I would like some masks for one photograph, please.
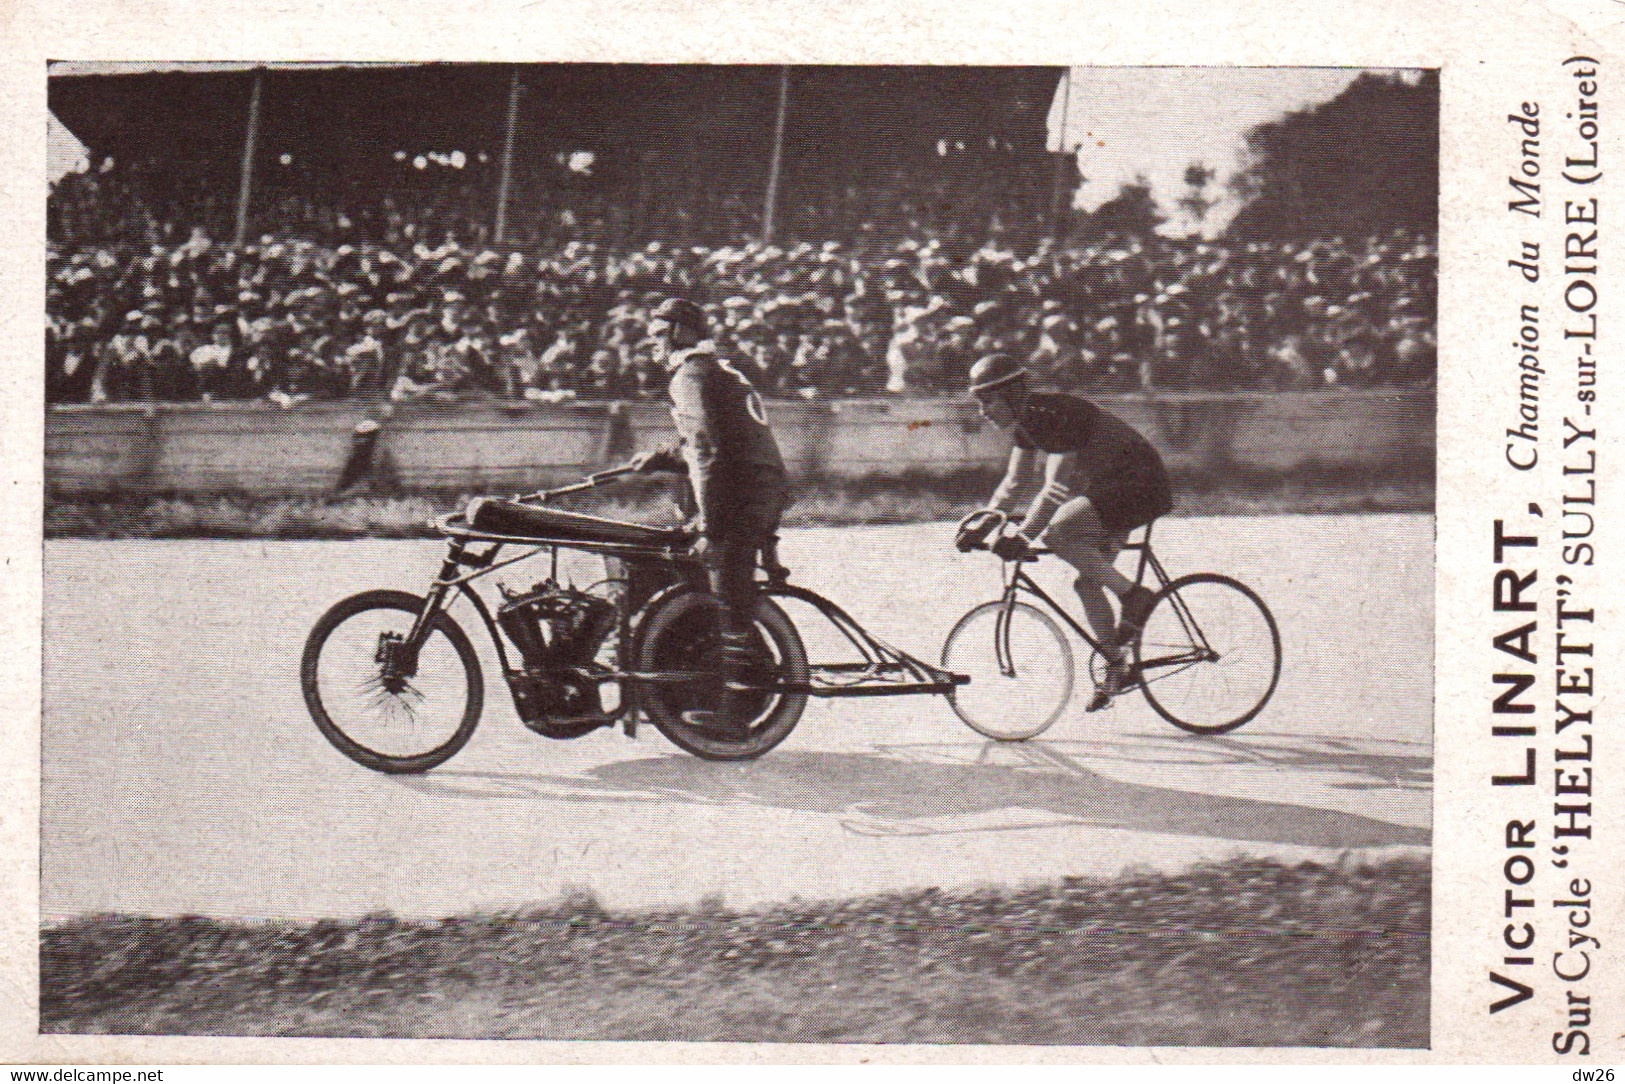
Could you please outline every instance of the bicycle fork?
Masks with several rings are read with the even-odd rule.
[[[1013,655],[1010,649],[1010,625],[1017,597],[1016,587],[1013,582],[1006,590],[1002,606],[995,623],[994,637],[995,655],[1000,674],[1007,679],[1016,677]]]

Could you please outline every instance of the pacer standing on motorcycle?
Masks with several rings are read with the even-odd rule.
[[[668,298],[654,310],[648,327],[657,358],[672,372],[668,391],[679,440],[669,447],[638,456],[631,464],[640,471],[687,471],[698,508],[694,554],[704,559],[712,593],[718,598],[724,689],[716,711],[685,711],[684,722],[727,738],[745,738],[750,721],[743,717],[751,692],[745,678],[752,661],[752,630],[757,594],[754,574],[759,553],[770,574],[783,574],[776,554],[776,532],[789,496],[783,460],[760,397],[747,378],[718,355],[704,311],[682,298]]]

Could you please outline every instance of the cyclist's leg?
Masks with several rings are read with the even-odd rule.
[[[748,687],[755,658],[752,643],[758,588],[754,577],[759,554],[767,559],[770,573],[778,567],[776,551],[776,530],[786,501],[782,486],[766,486],[759,492],[753,506],[742,509],[731,529],[715,539],[706,561],[710,590],[719,602],[719,652],[724,686],[715,712],[693,711],[685,713],[685,721],[734,737],[743,737],[748,727],[747,706],[752,694]]]
[[[1091,581],[1081,573],[1074,581],[1074,590],[1080,601],[1085,614],[1097,638],[1110,655],[1115,651],[1115,616],[1105,588]]]
[[[1088,498],[1078,498],[1059,509],[1043,539],[1050,549],[1078,571],[1074,586],[1107,663],[1105,674],[1086,710],[1093,713],[1107,706],[1124,685],[1127,675],[1126,645],[1120,635],[1107,592],[1111,591],[1126,599],[1131,598],[1137,590],[1132,581],[1116,570],[1113,560],[1126,541],[1125,534],[1108,530]]]
[[[770,489],[763,499],[759,525],[761,565],[770,580],[783,581],[789,576],[790,571],[779,558],[778,545],[778,528],[783,514],[790,504],[790,495],[787,486],[782,484]]]
[[[720,601],[721,643],[724,664],[731,677],[736,675],[750,664],[752,631],[758,591],[755,576],[759,554],[770,573],[781,568],[777,555],[777,529],[788,500],[787,489],[781,480],[767,480],[757,485],[742,502],[727,530],[715,540],[708,567],[711,591]]]
[[[1088,498],[1080,497],[1067,502],[1058,509],[1042,539],[1043,544],[1079,572],[1074,587],[1086,615],[1100,642],[1110,648],[1115,646],[1116,619],[1106,593],[1108,589],[1122,597],[1134,584],[1114,567],[1113,560],[1124,542],[1122,535],[1108,531]]]

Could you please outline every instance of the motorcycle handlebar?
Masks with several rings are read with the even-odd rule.
[[[556,489],[539,491],[514,498],[519,503],[538,501],[544,503],[558,497],[587,491],[612,480],[635,472],[635,468],[628,465],[607,469],[594,473],[579,481]]]

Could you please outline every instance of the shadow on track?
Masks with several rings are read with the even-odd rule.
[[[1342,790],[1431,792],[1433,777],[1432,751],[1425,745],[1387,740],[1369,741],[1251,732],[1243,735],[1210,736],[1162,735],[1138,735],[1047,743],[1030,743],[1030,747],[1045,745],[1076,758],[1122,764],[1186,767],[1263,768],[1277,773],[1275,787],[1282,771],[1299,780],[1313,775],[1320,784]],[[988,743],[989,751],[1000,746]]]
[[[1290,801],[1292,794],[1314,785],[1368,790],[1426,790],[1432,760],[1408,745],[1380,754],[1337,742],[1273,742],[1261,735],[1230,739],[1103,740],[1098,742],[960,743],[878,746],[871,753],[784,750],[760,761],[724,765],[675,754],[617,762],[572,775],[442,771],[400,784],[443,797],[529,802],[668,803],[750,807],[837,816],[850,832],[871,836],[923,836],[1077,826],[1331,849],[1431,845],[1430,830]],[[1169,765],[1183,772],[1215,765],[1256,775],[1257,790],[1271,800],[1120,781],[1091,770],[1087,761]]]

